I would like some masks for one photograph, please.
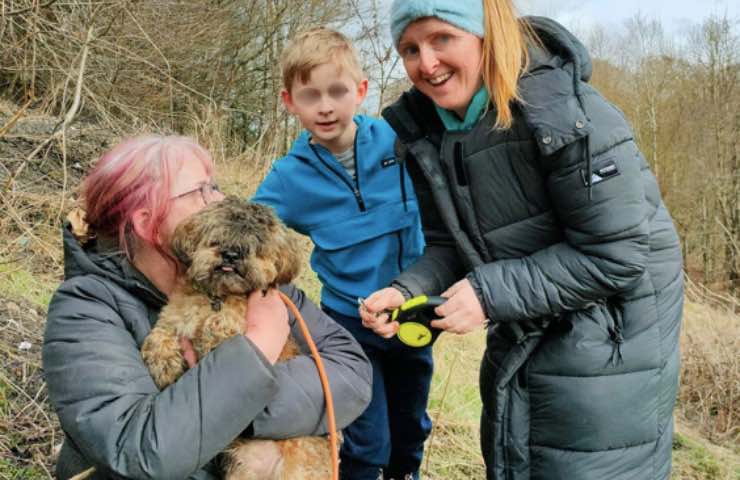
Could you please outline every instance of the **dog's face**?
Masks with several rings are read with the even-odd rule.
[[[292,281],[300,270],[299,246],[294,234],[287,229],[269,207],[244,201],[235,197],[228,197],[222,201],[209,204],[206,208],[182,221],[175,229],[171,245],[174,254],[185,270],[184,275],[194,286],[208,295],[222,298],[231,295],[241,295]]]

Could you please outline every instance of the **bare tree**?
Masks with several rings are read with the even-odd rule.
[[[707,179],[716,210],[715,220],[719,229],[718,236],[722,239],[727,286],[735,294],[740,286],[740,95],[740,40],[728,17],[709,17],[693,35],[694,56],[702,83],[700,94],[707,109],[704,119],[707,154],[707,163],[713,166]]]

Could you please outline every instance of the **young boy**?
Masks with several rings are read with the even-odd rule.
[[[345,430],[341,454],[341,479],[377,480],[381,469],[385,479],[416,479],[423,454],[423,444],[432,427],[426,409],[433,366],[430,348],[405,347],[398,339],[385,340],[363,327],[358,312],[358,299],[386,285],[422,254],[423,242],[417,203],[410,179],[394,155],[395,134],[384,121],[355,114],[367,94],[368,82],[364,77],[355,52],[347,38],[335,31],[319,28],[302,33],[293,39],[283,52],[281,63],[284,86],[281,95],[286,108],[298,118],[305,130],[295,142],[289,154],[275,162],[271,171],[258,189],[253,201],[271,205],[288,226],[310,237],[314,244],[311,265],[322,284],[322,309],[353,334],[362,345],[373,366],[373,397],[367,410]]]

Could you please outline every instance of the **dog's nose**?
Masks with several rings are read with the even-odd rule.
[[[221,254],[224,260],[228,262],[236,262],[240,257],[239,253],[235,251],[231,250],[226,250],[228,251],[222,251]]]

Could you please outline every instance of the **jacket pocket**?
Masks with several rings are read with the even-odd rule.
[[[341,284],[358,286],[364,285],[373,290],[390,282],[412,259],[416,259],[421,253],[423,243],[419,227],[418,212],[415,202],[408,202],[408,211],[404,210],[403,203],[387,204],[340,221],[314,229],[310,233],[315,246],[312,258],[312,266],[324,283],[328,283],[336,287]],[[364,286],[361,292],[352,292],[363,296],[369,294]]]
[[[348,218],[337,220],[315,228],[311,229],[310,234],[311,238],[317,246],[326,251],[340,250],[390,233],[408,228],[414,225],[418,216],[418,208],[415,201],[407,201],[408,210],[406,211],[402,203],[388,203],[364,212],[359,213]]]

